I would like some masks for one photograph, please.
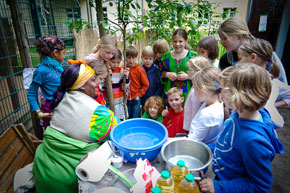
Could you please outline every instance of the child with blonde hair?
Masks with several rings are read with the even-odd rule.
[[[240,46],[238,53],[239,59],[239,63],[246,63],[251,62],[256,64],[260,66],[268,71],[272,74],[272,91],[270,97],[265,106],[265,107],[269,112],[275,125],[275,128],[281,128],[284,126],[284,122],[283,118],[278,111],[277,108],[289,108],[290,102],[290,86],[283,82],[278,79],[280,70],[277,64],[272,60],[273,54],[273,50],[271,45],[268,41],[261,39],[257,38],[246,42]]]
[[[145,102],[149,97],[154,96],[162,96],[162,85],[159,77],[160,69],[157,65],[153,63],[154,59],[154,52],[152,46],[147,46],[143,49],[141,57],[143,63],[142,67],[143,67],[147,75],[149,82],[149,87],[146,91],[146,93],[142,96],[141,101],[141,105],[144,106]]]
[[[194,93],[194,89],[195,88],[191,87],[187,98],[185,102],[184,109],[184,117],[183,128],[188,131],[190,127],[192,119],[193,119],[201,105],[201,103]],[[188,70],[187,70],[189,77],[191,77],[192,78],[195,73],[206,67],[210,67],[210,63],[208,59],[202,56],[197,56],[190,59],[187,64]]]
[[[161,114],[164,108],[164,106],[162,98],[159,96],[151,96],[146,100],[144,108],[144,113],[142,117],[143,118],[147,118],[155,120],[161,123],[162,123],[162,119],[163,119]]]
[[[209,59],[211,63],[211,66],[218,68],[219,66],[219,60],[217,59],[219,55],[219,52],[218,43],[214,36],[207,36],[199,41],[198,46],[198,54],[199,56],[203,56]]]
[[[199,109],[192,121],[191,124],[188,137],[192,139],[200,141],[206,144],[214,143],[217,139],[223,128],[224,116],[224,108],[219,96],[220,92],[220,86],[218,75],[219,77],[220,70],[214,67],[210,67],[204,68],[197,72],[192,78],[192,82],[194,90],[194,93],[199,100],[202,104]]]
[[[104,63],[102,64],[106,67],[105,62],[108,62],[114,55],[117,49],[116,46],[117,45],[115,37],[111,35],[107,34],[103,36],[102,36],[99,41],[98,43],[92,50],[93,53],[89,54],[82,59],[88,63],[89,63],[95,60],[99,60]],[[97,88],[98,97],[97,98],[98,102],[101,102],[102,105],[106,105],[106,101],[103,96],[103,93],[102,88],[104,85],[102,82]]]
[[[254,64],[250,64],[242,65],[238,64],[230,76],[229,88],[232,96],[230,100],[236,110],[231,115],[229,119],[225,121],[224,128],[218,139],[217,143],[210,145],[213,153],[213,162],[212,167],[216,175],[215,181],[207,177],[199,182],[199,187],[202,192],[213,192],[217,193],[228,192],[269,192],[273,183],[273,176],[271,166],[271,162],[274,158],[276,153],[284,153],[284,147],[277,137],[274,130],[273,123],[269,114],[263,107],[266,103],[271,93],[271,82],[268,74],[266,70]]]
[[[182,105],[184,101],[183,93],[182,89],[177,87],[173,87],[167,92],[168,102],[170,106],[170,108],[168,111],[168,107],[162,111],[162,115],[163,119],[162,124],[167,128],[168,132],[168,137],[175,137],[177,133],[188,133],[187,131],[183,129],[184,110],[183,109]]]
[[[127,99],[127,106],[128,110],[129,118],[139,118],[141,115],[141,98],[146,92],[149,86],[149,81],[145,71],[143,67],[142,67],[136,62],[138,54],[138,52],[135,47],[129,45],[126,49],[126,66],[131,69],[129,71],[130,84],[129,88],[129,93]]]
[[[222,70],[226,68],[227,67],[236,65],[238,61],[238,49],[242,43],[251,38],[254,38],[251,34],[249,30],[246,22],[239,18],[234,17],[226,19],[222,22],[217,31],[220,39],[220,43],[226,48],[227,52],[220,57],[219,68]]]
[[[117,49],[116,47],[117,43],[115,37],[111,35],[107,34],[103,36],[102,36],[99,41],[97,45],[92,49],[92,53],[88,55],[83,58],[86,62],[89,62],[93,60],[103,60],[108,62],[114,55]]]
[[[246,22],[238,18],[234,17],[233,18],[229,18],[223,21],[221,25],[219,27],[217,31],[220,38],[220,43],[226,48],[227,52],[220,58],[219,67],[222,70],[229,66],[231,66],[235,65],[238,61],[238,50],[240,46],[248,40],[255,39],[255,37],[251,35]],[[275,53],[276,52],[272,52],[275,57],[273,59],[275,60],[279,67],[280,71],[280,76],[277,78],[281,81],[286,83],[287,85],[287,79],[284,67],[279,58]]]
[[[220,96],[222,101],[224,102],[224,120],[228,119],[230,115],[234,109],[233,105],[228,101],[230,101],[229,99],[231,96],[231,92],[230,94],[229,88],[230,76],[235,69],[235,66],[230,66],[223,70],[219,75],[220,84],[221,94]]]
[[[124,92],[126,92],[129,88],[129,67],[124,70],[124,66],[120,64],[122,60],[122,54],[121,52],[118,48],[114,55],[109,61],[109,65],[111,70],[112,88],[113,92],[114,106],[115,115],[121,120],[125,120],[125,113],[123,100]],[[106,86],[103,87],[103,92],[106,100],[108,101],[108,95]],[[125,88],[123,88],[123,84],[124,78],[125,76],[126,80]]]
[[[161,63],[161,59],[164,53],[168,52],[170,49],[170,47],[168,43],[165,39],[160,39],[156,41],[153,45],[153,49],[155,56],[154,64],[158,65],[159,67]]]

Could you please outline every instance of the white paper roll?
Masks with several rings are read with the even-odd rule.
[[[91,152],[89,152],[87,157],[77,166],[75,170],[76,174],[81,180],[86,181],[96,182],[100,180],[104,175],[108,169],[104,163],[106,162],[110,164],[113,153],[108,143],[109,143],[107,140],[106,142],[102,144],[99,148]]]

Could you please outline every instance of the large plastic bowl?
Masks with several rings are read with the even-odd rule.
[[[145,158],[150,161],[156,158],[160,151],[163,144],[167,141],[168,135],[167,129],[160,123],[156,121],[149,119],[139,118],[134,119],[130,119],[122,122],[116,125],[112,130],[110,134],[110,138],[115,147],[120,150],[124,152],[124,160],[131,162],[136,162],[136,160],[140,158],[145,159]]]

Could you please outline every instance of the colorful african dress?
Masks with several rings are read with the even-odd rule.
[[[97,148],[105,141],[109,138],[111,129],[120,121],[113,112],[103,105],[101,105],[91,97],[79,91],[70,91],[65,94],[63,99],[55,109],[49,126],[44,133],[43,143],[37,148],[34,160],[33,171],[36,189],[37,193],[49,193],[53,192],[70,193],[78,193],[78,184],[77,177],[75,173],[75,169],[84,155]]]
[[[180,81],[180,80],[171,81],[171,80],[165,77],[166,72],[174,72],[178,74],[178,73],[182,71],[186,73],[187,73],[187,65],[186,65],[190,58],[194,56],[197,56],[197,53],[193,51],[188,51],[187,55],[183,58],[178,60],[171,57],[171,53],[170,51],[166,53],[165,53],[161,59],[160,73],[161,81],[161,82],[164,86],[164,90],[163,97],[167,102],[167,96],[166,94],[170,88],[175,87],[181,88],[183,91],[184,101],[185,101],[189,92],[191,88],[191,80]]]

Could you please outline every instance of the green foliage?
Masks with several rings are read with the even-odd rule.
[[[71,31],[74,29],[80,30],[81,29],[85,26],[87,26],[87,28],[90,28],[91,26],[85,19],[79,18],[62,17],[59,18],[55,20],[58,21],[56,22],[63,20],[65,20],[64,25],[64,26],[69,27]]]
[[[217,18],[221,18],[221,14],[215,12],[216,4],[203,0],[194,0],[187,4],[185,1],[171,0],[146,0],[149,10],[146,11],[144,15],[139,15],[141,7],[136,1],[128,0],[119,0],[114,2],[118,9],[115,15],[119,21],[119,25],[127,26],[129,23],[133,24],[132,33],[125,38],[131,43],[132,43],[138,40],[143,41],[146,35],[151,43],[161,38],[165,39],[169,42],[171,42],[173,32],[178,28],[184,28],[188,33],[188,40],[190,49],[196,50],[198,42],[205,36],[215,34],[217,26],[221,23],[217,22]],[[115,33],[118,28],[114,28],[112,32],[111,22],[110,25],[104,26],[110,33]],[[136,10],[136,12],[130,10]]]

